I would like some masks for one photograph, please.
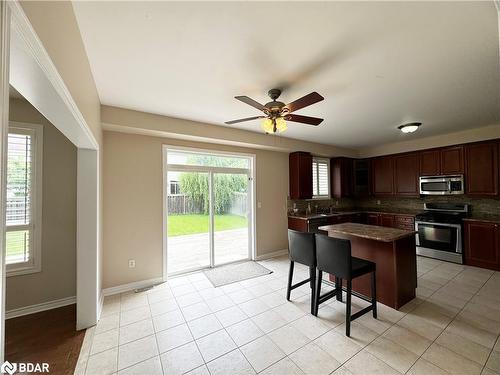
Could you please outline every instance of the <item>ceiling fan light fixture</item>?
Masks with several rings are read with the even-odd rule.
[[[276,123],[276,129],[281,133],[287,130],[287,125],[285,120],[283,117],[279,117],[275,119]]]
[[[261,127],[264,132],[269,133],[274,133],[274,126],[273,121],[269,118],[265,118],[262,122]]]
[[[412,122],[414,123],[409,123],[398,126],[398,128],[401,132],[406,133],[412,133],[416,131],[422,124],[423,123],[416,122]]]

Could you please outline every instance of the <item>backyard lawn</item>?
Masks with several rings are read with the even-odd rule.
[[[168,223],[167,228],[169,237],[192,234],[199,233],[204,233],[208,232],[209,226],[209,215],[193,214],[186,214],[184,215],[168,215]],[[242,228],[247,227],[247,218],[243,216],[227,214],[223,215],[215,215],[215,230],[218,231]]]

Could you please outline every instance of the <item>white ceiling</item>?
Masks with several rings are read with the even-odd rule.
[[[287,103],[312,91],[321,93],[326,100],[296,113],[325,118],[318,128],[289,122],[288,137],[347,147],[361,147],[500,123],[500,83],[498,15],[493,2],[368,2],[220,2],[82,2],[73,3],[102,104],[222,125],[224,121],[260,114],[257,110],[232,98],[236,95],[247,95],[262,103],[269,101],[266,92],[273,87],[285,87],[281,100]],[[424,122],[419,132],[403,136],[395,127],[410,120]],[[234,127],[261,132],[259,121],[253,121]]]

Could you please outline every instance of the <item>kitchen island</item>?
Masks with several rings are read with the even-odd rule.
[[[411,300],[415,298],[415,291],[417,284],[415,232],[407,230],[354,223],[339,224],[322,226],[317,229],[326,233],[331,237],[350,239],[352,256],[376,263],[377,301],[394,309],[398,309]],[[353,290],[366,296],[370,296],[370,275],[365,275],[353,280]],[[330,280],[334,282],[334,275],[330,275]]]

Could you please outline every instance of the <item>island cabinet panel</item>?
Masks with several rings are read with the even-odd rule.
[[[465,222],[465,263],[468,265],[492,269],[495,270],[500,270],[500,233],[499,224],[484,222],[471,221],[469,222]]]
[[[303,219],[298,218],[288,217],[288,229],[290,229],[302,232],[308,232],[308,221]]]
[[[441,149],[440,154],[440,162],[441,166],[440,171],[442,175],[464,174],[464,146],[454,146]]]
[[[312,187],[312,178],[313,174],[312,167],[312,156],[310,153],[302,152],[294,152],[289,155],[289,191],[291,199],[311,199],[313,194]]]
[[[418,156],[415,152],[411,154],[399,155],[394,156],[394,180],[395,194],[403,196],[419,196],[418,184],[419,170]]]
[[[466,188],[466,194],[470,195],[487,196],[491,196],[498,195],[499,191],[499,178],[498,155],[498,147],[496,142],[483,142],[485,143],[470,144],[466,146],[466,178],[465,182]]]
[[[441,173],[440,158],[440,150],[427,150],[419,153],[420,176],[429,176],[438,175]]]
[[[377,196],[388,196],[394,194],[394,176],[393,157],[389,156],[374,158],[371,163],[372,173],[372,186],[373,194]]]

